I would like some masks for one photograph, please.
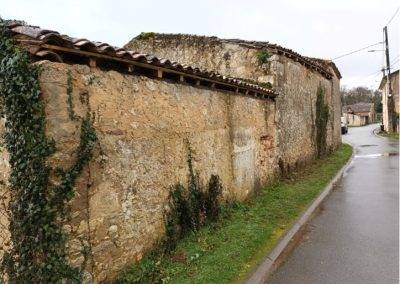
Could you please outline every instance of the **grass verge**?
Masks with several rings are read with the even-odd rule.
[[[348,128],[355,128],[367,126],[368,125],[348,125]]]
[[[343,144],[337,151],[325,158],[316,161],[299,172],[293,174],[290,179],[278,182],[262,190],[259,195],[245,203],[235,203],[223,208],[223,217],[216,223],[210,224],[180,241],[175,251],[170,255],[154,252],[145,257],[139,264],[135,264],[119,277],[116,283],[159,283],[163,282],[178,283],[241,283],[246,277],[274,246],[282,235],[319,194],[348,160],[353,152],[349,145]]]
[[[399,133],[391,132],[382,132],[382,131],[378,133],[378,135],[389,138],[399,140]]]

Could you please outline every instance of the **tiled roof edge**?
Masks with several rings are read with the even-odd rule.
[[[380,83],[378,88],[379,90],[383,90],[385,83],[386,85],[387,76],[383,76]],[[399,69],[395,71],[392,71],[390,77],[391,75],[391,78],[395,76],[399,73]]]
[[[152,55],[132,51],[112,46],[106,43],[99,42],[81,38],[73,38],[66,35],[62,35],[55,31],[45,29],[35,26],[27,25],[20,22],[9,22],[7,25],[8,29],[13,33],[18,43],[26,48],[34,57],[39,58],[62,62],[65,55],[72,54],[72,55],[87,58],[87,65],[96,64],[96,59],[111,60],[130,70],[154,71],[154,77],[163,78],[163,73],[175,76],[178,82],[194,82],[194,85],[200,85],[223,90],[227,90],[260,98],[274,98],[279,94],[271,89],[262,87],[256,82],[250,83],[239,78],[227,77],[213,71],[209,71],[182,64],[162,58],[158,58]]]
[[[181,34],[159,33],[142,33],[145,35],[142,39],[141,36],[136,37],[131,40],[144,40],[152,38],[159,39],[165,38],[168,39],[188,37],[200,39],[206,39],[212,42],[217,43],[233,43],[244,46],[249,48],[260,49],[267,48],[269,49],[301,63],[310,69],[318,72],[326,78],[331,79],[333,75],[329,69],[326,65],[327,64],[330,65],[332,68],[337,78],[341,79],[341,75],[337,67],[333,61],[315,58],[304,56],[288,48],[283,47],[279,45],[268,42],[258,41],[254,41],[238,39],[222,39],[215,36],[206,36],[190,34]],[[327,63],[325,64],[321,64],[323,62]]]

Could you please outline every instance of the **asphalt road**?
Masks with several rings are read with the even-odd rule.
[[[300,243],[288,258],[275,272],[267,283],[399,283],[399,172],[398,141],[375,136],[372,131],[379,126],[375,125],[355,128],[349,128],[349,133],[343,136],[343,141],[352,144],[355,148],[355,158],[342,179],[324,203],[322,211],[309,224],[308,231]]]

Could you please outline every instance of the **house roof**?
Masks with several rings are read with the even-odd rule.
[[[268,49],[275,53],[280,54],[299,62],[309,69],[313,70],[318,72],[328,79],[332,79],[332,74],[330,68],[331,66],[337,78],[341,79],[341,75],[336,65],[332,61],[323,59],[307,57],[300,54],[288,48],[283,47],[279,45],[268,42],[258,41],[250,41],[238,39],[223,39],[213,36],[205,36],[186,34],[174,34],[152,33],[145,33],[145,39],[150,39],[152,38],[156,40],[174,39],[180,41],[184,39],[188,39],[194,42],[201,40],[206,40],[211,43],[234,43],[248,48],[259,49]],[[136,39],[141,40],[144,38],[139,35]]]
[[[386,84],[387,76],[384,76],[381,80],[379,87],[379,90],[382,90],[383,89],[385,84]],[[390,77],[392,78],[399,75],[399,70],[397,70],[393,72],[392,71]]]
[[[165,73],[169,79],[173,78],[179,82],[193,83],[195,85],[201,85],[218,89],[228,90],[260,98],[274,98],[279,94],[270,88],[262,87],[256,82],[233,77],[226,77],[214,71],[203,70],[198,68],[146,54],[112,46],[106,43],[80,38],[73,38],[66,35],[62,35],[55,31],[41,28],[37,26],[26,25],[20,22],[13,21],[6,24],[8,28],[12,33],[16,42],[25,47],[34,58],[62,62],[74,59],[85,59],[86,64],[90,64],[97,61],[107,61],[107,67],[119,70],[141,70],[143,74],[156,74],[155,77],[164,78],[162,74]]]
[[[370,112],[371,108],[373,104],[374,103],[358,103],[350,105],[344,106],[343,107],[343,112],[360,113]]]

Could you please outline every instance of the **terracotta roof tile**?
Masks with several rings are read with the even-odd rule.
[[[133,65],[137,62],[143,63],[152,66],[162,67],[171,71],[180,72],[188,75],[197,76],[196,78],[214,81],[218,84],[225,84],[240,87],[254,93],[254,95],[260,94],[272,98],[276,97],[278,94],[273,90],[259,86],[256,82],[245,81],[239,78],[226,77],[214,71],[201,70],[201,69],[187,65],[183,65],[177,62],[173,62],[167,59],[157,57],[153,55],[145,54],[121,48],[114,47],[106,43],[96,41],[92,41],[82,38],[73,38],[66,35],[62,35],[55,31],[45,29],[35,26],[26,25],[15,21],[7,26],[15,35],[21,35],[33,40],[26,45],[34,45],[38,47],[28,49],[34,56],[46,58],[57,61],[62,61],[60,54],[65,53],[79,53],[79,55],[89,57],[99,55],[105,55],[116,60],[122,59],[132,63]],[[19,43],[24,44],[23,39]]]

